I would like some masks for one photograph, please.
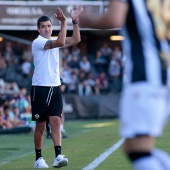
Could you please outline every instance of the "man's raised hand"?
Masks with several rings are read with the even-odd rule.
[[[72,20],[76,21],[83,10],[83,6],[81,5],[79,5],[76,10],[70,9],[70,12]]]
[[[64,15],[62,10],[58,7],[56,11],[55,18],[56,16],[56,20],[57,19],[62,22],[62,21],[66,21],[66,19],[65,15]]]

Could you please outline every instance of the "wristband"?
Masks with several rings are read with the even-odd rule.
[[[73,25],[74,24],[78,24],[78,20],[72,20]]]

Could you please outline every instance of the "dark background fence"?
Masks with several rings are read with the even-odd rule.
[[[76,95],[65,95],[66,103],[64,107],[65,116],[66,120],[74,119],[78,119],[103,118],[117,118],[118,116],[119,101],[120,95],[118,94],[112,94],[114,95],[109,95],[91,96],[83,96],[83,97]]]

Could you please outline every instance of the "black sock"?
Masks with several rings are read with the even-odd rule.
[[[41,149],[35,149],[36,156],[36,160],[38,160],[41,156],[42,158]]]
[[[147,151],[145,152],[132,152],[128,153],[128,156],[129,158],[132,162],[138,159],[146,157],[151,156],[151,154],[148,150],[148,153]]]
[[[55,146],[54,149],[55,149],[55,153],[56,157],[60,154],[61,154],[61,146]]]

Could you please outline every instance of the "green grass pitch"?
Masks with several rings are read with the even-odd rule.
[[[66,155],[69,160],[69,164],[67,167],[63,167],[62,169],[73,170],[81,170],[89,164],[94,160],[101,154],[111,147],[114,144],[120,140],[119,131],[119,123],[117,119],[99,119],[97,120],[86,120],[66,121],[65,126],[66,131],[67,129],[68,138],[63,139],[62,146],[62,154]],[[8,135],[0,135],[0,170],[29,170],[33,169],[34,160],[35,158],[33,140],[33,132],[28,134]],[[131,170],[132,168],[125,156],[123,154],[120,147],[103,161],[100,165],[95,168],[95,170]],[[55,169],[52,166],[55,154],[54,155],[53,143],[51,139],[46,139],[46,136],[44,136],[44,142],[42,152],[43,156],[50,168],[48,169]],[[161,138],[158,138],[157,143],[156,142],[157,147],[163,149],[169,153],[170,153],[170,123],[168,123]]]

